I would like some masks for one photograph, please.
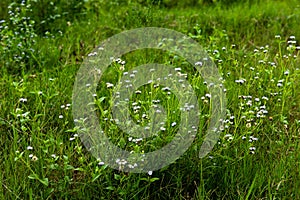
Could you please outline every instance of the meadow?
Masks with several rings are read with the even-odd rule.
[[[218,1],[141,1],[137,0],[125,1],[118,0],[106,1],[39,1],[29,0],[16,2],[4,1],[0,3],[0,165],[0,199],[268,199],[300,199],[300,24],[300,4],[297,0],[233,1],[228,0]],[[141,104],[132,104],[130,114],[135,121],[144,124],[149,121],[145,113],[154,105],[153,101],[162,105],[168,113],[167,130],[160,126],[160,132],[153,140],[130,137],[111,120],[112,96],[114,88],[125,72],[132,71],[135,66],[150,63],[158,63],[171,65],[180,70],[179,74],[191,84],[197,96],[200,112],[199,127],[193,143],[183,155],[173,163],[158,170],[145,173],[129,173],[110,168],[105,162],[92,156],[78,136],[78,128],[72,114],[72,94],[76,75],[84,60],[103,40],[124,31],[144,27],[159,27],[171,29],[184,34],[198,42],[213,60],[223,79],[224,91],[226,95],[226,115],[223,128],[218,141],[211,152],[203,158],[199,158],[199,151],[212,114],[210,110],[211,98],[204,80],[185,59],[168,52],[151,49],[137,50],[114,60],[99,82],[94,104],[101,126],[116,146],[129,151],[146,152],[157,150],[172,140],[179,124],[180,110],[175,95],[166,91],[163,86],[151,84],[140,88],[130,99]]]

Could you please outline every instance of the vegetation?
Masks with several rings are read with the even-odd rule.
[[[0,199],[217,199],[300,199],[300,142],[300,47],[299,40],[300,3],[295,0],[277,1],[273,0],[259,1],[192,1],[147,1],[135,0],[129,1],[113,0],[108,2],[99,0],[75,1],[50,1],[26,0],[12,2],[3,0],[0,4],[0,155],[2,161],[0,165]],[[210,96],[207,92],[207,87],[199,75],[195,74],[192,66],[187,64],[185,60],[169,53],[150,49],[131,52],[116,60],[105,73],[99,83],[95,101],[101,125],[115,144],[124,149],[138,151],[148,151],[158,149],[171,139],[176,129],[168,129],[157,137],[156,141],[130,139],[112,123],[105,123],[106,118],[110,118],[112,86],[117,84],[123,72],[129,71],[138,65],[156,62],[172,65],[177,68],[181,68],[181,74],[188,74],[187,79],[195,90],[201,110],[198,134],[190,148],[174,163],[159,170],[147,173],[128,173],[112,169],[100,160],[93,157],[81,142],[72,115],[72,92],[76,74],[83,61],[100,42],[118,33],[130,29],[150,26],[169,28],[185,34],[197,41],[209,54],[217,66],[223,78],[226,91],[227,106],[225,124],[219,140],[212,151],[205,158],[199,158],[198,154],[202,141],[202,134],[207,128],[209,121]],[[152,106],[151,101],[159,99],[166,110],[178,112],[178,102],[172,93],[167,99],[161,87],[150,86],[140,87],[141,95],[134,95],[131,100],[145,103],[135,112],[131,106],[133,119],[137,121]],[[178,122],[179,118],[176,114],[168,119],[167,123]],[[154,93],[153,98],[149,97],[148,92]]]

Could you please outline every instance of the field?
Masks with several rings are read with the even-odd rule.
[[[298,0],[277,1],[273,0],[257,1],[168,1],[113,0],[109,1],[23,1],[12,3],[6,0],[0,3],[0,173],[0,199],[224,199],[300,199],[300,7]],[[139,87],[130,98],[129,113],[133,122],[146,126],[151,120],[149,109],[163,108],[167,114],[166,122],[159,129],[157,134],[147,139],[131,136],[114,121],[111,113],[114,106],[113,96],[119,82],[127,71],[134,78],[134,68],[143,64],[156,63],[174,66],[177,75],[189,83],[197,97],[199,116],[195,138],[187,150],[174,162],[159,169],[142,173],[131,173],[122,170],[122,158],[118,159],[119,169],[111,168],[105,160],[92,155],[80,136],[84,130],[78,126],[80,119],[74,118],[74,86],[78,72],[84,62],[101,42],[124,31],[147,27],[157,27],[170,29],[186,35],[196,41],[209,55],[221,77],[222,89],[226,97],[223,123],[218,140],[211,151],[204,158],[198,155],[213,115],[212,103],[217,97],[209,93],[209,85],[191,64],[181,57],[159,49],[141,49],[113,58],[108,70],[102,73],[91,103],[99,119],[99,124],[113,144],[127,151],[147,153],[158,150],[173,140],[181,124],[180,102],[172,89],[153,83]]]

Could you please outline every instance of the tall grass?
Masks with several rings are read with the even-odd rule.
[[[35,36],[35,43],[29,43],[35,52],[19,62],[12,60],[15,52],[26,51],[15,44],[4,51],[8,39],[12,40],[16,37],[23,42],[22,38],[12,33],[19,28],[12,26],[7,30],[1,29],[1,52],[13,57],[1,57],[0,96],[0,153],[2,160],[0,167],[0,199],[195,199],[299,199],[300,177],[299,164],[300,94],[299,29],[300,7],[297,1],[290,0],[285,2],[271,1],[251,4],[237,4],[228,8],[216,5],[206,7],[166,8],[127,2],[124,6],[91,1],[85,4],[85,16],[65,21],[61,18],[61,33],[54,29],[48,30],[48,34],[38,34],[36,29],[29,29]],[[193,144],[184,155],[174,163],[151,174],[131,174],[109,168],[106,164],[91,156],[78,137],[71,113],[72,105],[72,91],[76,73],[85,57],[103,40],[124,30],[147,26],[154,26],[170,28],[189,35],[205,48],[216,64],[224,80],[228,105],[224,129],[217,144],[209,155],[199,160],[198,155],[202,140],[200,128]],[[210,99],[201,77],[194,75],[184,61],[167,52],[146,50],[133,52],[120,58],[126,62],[124,69],[117,62],[112,66],[113,70],[106,73],[99,84],[98,97],[111,98],[111,88],[107,88],[107,82],[115,84],[118,80],[112,80],[112,75],[128,71],[137,65],[152,62],[171,63],[189,75],[187,79],[194,87],[203,113],[199,123],[201,128],[205,130],[209,117],[209,107]],[[121,130],[112,130],[108,123],[102,123],[103,127],[108,129],[115,144],[125,148],[139,150],[139,143],[120,137]],[[163,94],[153,87],[141,88],[145,93],[151,91],[163,100]],[[147,103],[143,109],[151,107],[148,95],[132,97]],[[175,101],[163,102],[170,111],[178,109]],[[106,101],[99,101],[98,108],[111,109]],[[169,135],[162,135],[156,146],[163,145]],[[108,116],[101,114],[100,119]]]

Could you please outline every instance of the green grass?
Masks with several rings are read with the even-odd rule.
[[[127,3],[121,6],[94,2],[89,4],[85,15],[67,23],[62,17],[59,22],[63,34],[57,33],[57,27],[53,27],[48,36],[38,33],[35,37],[36,42],[21,48],[14,42],[24,40],[13,40],[12,32],[1,32],[0,52],[2,56],[0,63],[0,155],[1,159],[0,168],[0,199],[247,199],[300,199],[300,173],[299,137],[300,129],[300,61],[299,38],[300,4],[296,1],[270,1],[254,4],[237,4],[226,9],[220,5],[206,7],[160,8],[133,3]],[[227,105],[225,127],[218,142],[208,156],[200,159],[198,155],[202,142],[201,131],[199,131],[192,146],[174,163],[154,172],[151,176],[145,173],[139,174],[131,174],[109,168],[91,155],[76,135],[77,131],[72,116],[72,91],[76,73],[85,57],[103,40],[129,29],[149,26],[169,28],[190,36],[202,45],[215,62],[223,78],[226,91]],[[187,79],[195,89],[202,114],[199,123],[200,130],[206,130],[209,120],[210,99],[205,96],[207,91],[202,79],[183,59],[169,53],[156,50],[141,50],[126,54],[121,59],[126,61],[125,72],[139,65],[155,62],[181,67],[183,72],[189,74]],[[140,143],[129,142],[126,134],[112,123],[100,123],[115,144],[125,149],[139,152],[154,150],[162,146],[169,140],[176,129],[171,129],[160,133],[156,140],[144,140]],[[107,82],[116,84],[122,72],[118,63],[114,63],[109,71],[105,72],[98,86],[97,96],[101,99],[95,102],[100,119],[112,117],[103,110],[111,110],[111,89],[106,87]],[[161,89],[151,86],[140,88],[142,94],[132,96],[132,101],[138,101],[142,103],[141,111],[146,112],[151,106],[151,100],[160,99],[167,112],[178,111],[178,102],[172,93],[168,99]],[[31,53],[25,48],[34,48],[35,52],[19,62],[12,59],[15,52],[24,51]],[[169,112],[168,124],[179,120],[178,115],[172,116]],[[143,112],[132,112],[136,120],[140,120]],[[9,50],[3,49],[10,41],[13,47]],[[288,41],[296,41],[288,50]],[[153,97],[147,95],[151,90]],[[244,80],[242,84],[235,81]]]

